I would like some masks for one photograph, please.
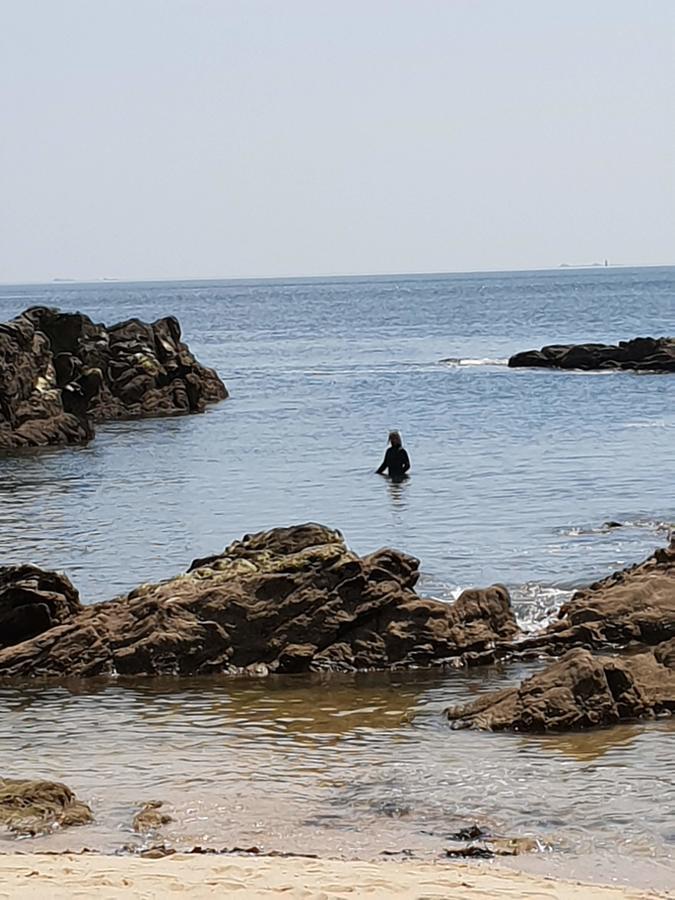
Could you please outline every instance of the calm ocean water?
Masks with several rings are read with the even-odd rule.
[[[641,558],[665,541],[675,510],[671,488],[675,440],[675,376],[510,371],[503,363],[511,353],[547,343],[675,334],[675,267],[262,282],[193,282],[0,287],[0,321],[38,303],[81,311],[106,324],[133,316],[149,320],[174,313],[197,357],[218,369],[233,396],[201,417],[105,425],[89,447],[7,456],[0,459],[0,563],[30,562],[67,571],[88,603],[179,572],[195,557],[214,552],[248,531],[313,519],[339,528],[358,552],[391,545],[421,557],[425,589],[443,596],[498,580],[510,586],[523,622],[540,622],[570,589]],[[63,777],[97,807],[97,824],[86,840],[109,849],[130,838],[115,824],[134,800],[160,796],[179,810],[174,840],[195,842],[241,836],[283,849],[300,827],[303,846],[349,853],[373,833],[392,846],[415,847],[458,817],[487,814],[504,827],[550,837],[564,855],[550,857],[549,869],[660,884],[672,873],[673,841],[672,725],[657,723],[549,740],[448,732],[439,713],[443,706],[523,673],[513,667],[503,673],[421,674],[401,681],[350,679],[304,685],[297,682],[173,684],[42,690],[4,688],[0,695],[3,772]],[[414,464],[410,481],[397,489],[373,474],[384,452],[388,429],[400,428]],[[273,805],[258,779],[262,763],[275,793]],[[633,858],[653,861],[653,877],[636,867]],[[407,810],[390,816],[383,805],[393,800]],[[606,520],[627,522],[622,529],[602,530]],[[575,871],[572,860],[593,860]]]
[[[339,528],[358,552],[389,544],[418,555],[433,586],[455,588],[500,580],[534,598],[538,585],[568,588],[638,558],[665,539],[656,526],[675,520],[675,499],[670,489],[675,431],[675,377],[624,374],[590,375],[514,370],[494,364],[518,350],[558,341],[605,340],[675,333],[675,267],[300,281],[67,285],[0,288],[0,321],[36,303],[81,311],[106,324],[136,315],[149,321],[171,312],[180,318],[185,338],[201,360],[219,370],[233,397],[200,417],[102,426],[90,447],[2,458],[0,492],[0,559],[65,568],[89,601],[107,598],[138,583],[172,575],[197,556],[212,552],[248,531],[313,519]],[[413,461],[412,479],[397,491],[375,475],[391,427],[400,428]],[[593,533],[609,518],[634,524],[612,534]],[[469,364],[440,363],[449,357]]]

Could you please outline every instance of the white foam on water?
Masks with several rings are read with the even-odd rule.
[[[558,533],[563,536],[573,537],[594,536],[604,536],[616,533],[618,538],[626,529],[637,529],[654,532],[660,535],[668,535],[675,527],[675,523],[667,521],[646,519],[625,520],[614,524],[607,522],[597,526],[573,526],[561,529]]]
[[[497,366],[508,366],[508,359],[492,358],[484,357],[486,358],[449,358],[440,360],[439,363],[451,367],[474,367]]]
[[[509,588],[513,608],[519,627],[525,632],[532,632],[545,627],[556,619],[560,606],[573,595],[574,590],[561,588],[532,581]],[[424,590],[424,576],[416,588],[419,594],[450,605],[455,602],[464,591],[476,585],[449,585],[429,584],[429,589]]]
[[[560,606],[573,595],[574,591],[536,582],[528,582],[513,588],[510,592],[515,615],[521,629],[526,632],[538,630],[546,626],[556,619]]]

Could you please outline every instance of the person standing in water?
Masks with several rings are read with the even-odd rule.
[[[381,465],[376,471],[377,474],[384,474],[386,469],[390,478],[394,481],[400,481],[407,477],[407,473],[410,468],[410,460],[408,454],[402,444],[400,433],[397,431],[390,431],[388,438],[390,445],[387,450],[383,461]]]

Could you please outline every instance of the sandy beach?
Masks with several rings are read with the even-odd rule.
[[[336,898],[349,897],[390,898],[492,898],[539,900],[636,900],[670,896],[662,893],[553,880],[516,872],[493,865],[455,864],[426,864],[395,862],[365,863],[325,859],[229,858],[177,854],[157,860],[90,855],[15,854],[0,856],[0,898],[132,898],[161,898],[178,895],[195,898],[238,895],[249,899],[280,895],[295,898]]]

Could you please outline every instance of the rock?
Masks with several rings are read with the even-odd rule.
[[[446,849],[446,856],[452,858],[469,858],[490,859],[496,856],[514,856],[539,850],[542,846],[536,839],[525,837],[485,837],[480,840],[456,847]]]
[[[63,444],[85,443],[94,437],[94,423],[112,420],[179,415],[203,411],[206,405],[227,398],[226,389],[216,372],[199,364],[181,338],[180,324],[173,316],[149,324],[133,319],[107,328],[78,313],[63,313],[44,307],[33,307],[8,323],[0,324],[0,449]]]
[[[518,632],[507,590],[500,586],[464,592],[453,605],[419,597],[413,589],[418,577],[418,560],[394,550],[381,550],[363,558],[348,550],[340,533],[319,525],[309,524],[248,535],[219,554],[194,561],[188,572],[158,584],[141,585],[125,597],[83,608],[66,622],[16,646],[0,650],[0,677],[127,675],[185,675],[215,673],[338,671],[435,665],[492,653],[496,644],[513,639]]]
[[[647,717],[675,710],[675,640],[653,650],[625,657],[595,656],[587,650],[576,647],[542,671],[523,681],[519,686],[487,694],[468,704],[447,709],[447,714],[454,728],[468,728],[530,732],[556,731],[587,728]]]
[[[467,846],[446,849],[446,856],[450,858],[494,859],[495,853],[488,847],[481,844],[471,844]]]
[[[141,849],[139,853],[140,858],[156,860],[164,858],[168,856],[173,855],[177,852],[174,848],[168,847],[163,844],[155,846],[147,848]]]
[[[482,838],[488,837],[489,833],[475,822],[472,826],[465,827],[447,837],[454,841],[470,841]]]
[[[69,620],[82,609],[77,591],[66,577],[57,573],[45,571],[30,565],[0,567],[0,648],[20,643]]]
[[[93,818],[90,808],[83,802],[78,800],[72,791],[64,784],[47,781],[8,779],[0,778],[0,826],[18,834],[34,835],[51,831],[54,827],[64,827],[87,824]]]
[[[491,858],[495,856],[513,856],[542,849],[545,845],[536,839],[529,837],[515,837],[501,836],[494,834],[488,829],[475,824],[461,829],[455,833],[447,835],[447,839],[460,845],[446,849],[446,856],[460,858]]]
[[[173,820],[171,816],[159,811],[164,804],[160,801],[147,801],[141,805],[139,809],[135,814],[132,821],[133,830],[140,833],[144,833],[152,831],[156,831],[163,825],[171,823]]]
[[[0,323],[0,450],[51,444],[83,443],[91,439],[94,431],[89,420],[65,409],[62,400],[62,393],[57,384],[52,352],[47,337],[37,329],[32,321],[23,315],[9,323]]]
[[[605,370],[610,369],[640,371],[675,372],[675,338],[662,337],[657,339],[651,338],[637,338],[614,345],[592,343],[576,345],[553,345],[544,347],[540,350],[531,350],[515,354],[509,359],[508,366],[513,367],[536,367],[589,370]]]
[[[577,592],[560,608],[557,621],[541,632],[521,642],[519,648],[538,647],[556,653],[573,646],[600,648],[610,645],[624,647],[633,644],[657,644],[675,637],[675,540],[671,540],[669,546],[659,549],[644,562],[618,572]]]

